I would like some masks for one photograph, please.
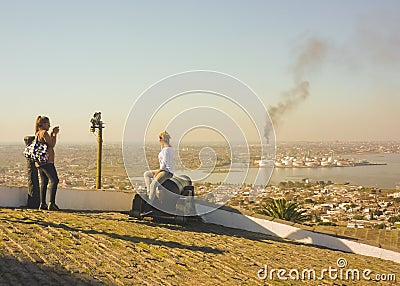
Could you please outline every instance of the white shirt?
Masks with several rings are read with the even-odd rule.
[[[174,173],[174,151],[172,147],[164,147],[160,152],[158,156],[158,157],[160,164],[160,170],[164,170],[170,172],[170,173]]]

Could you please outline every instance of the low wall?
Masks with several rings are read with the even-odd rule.
[[[217,209],[203,215],[203,220],[207,223],[211,223],[233,228],[256,232],[279,237],[293,241],[315,245],[326,247],[332,249],[358,254],[375,257],[400,263],[400,253],[360,243],[346,239],[340,238],[325,234],[309,231],[292,226],[264,219],[256,218],[233,212]],[[208,209],[211,210],[210,206],[196,205],[196,208],[200,211],[204,212]]]
[[[113,191],[92,190],[57,189],[56,204],[62,209],[85,210],[119,211],[130,211],[134,194],[131,192]],[[0,186],[0,207],[19,207],[27,205],[27,188],[22,188],[8,187]],[[47,193],[47,203],[49,200],[49,190]]]
[[[26,206],[27,204],[27,189],[25,188],[8,187],[0,186],[0,206],[3,207],[15,207]]]

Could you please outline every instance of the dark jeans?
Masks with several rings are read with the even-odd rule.
[[[43,165],[38,168],[39,169],[39,173],[41,180],[40,191],[40,195],[41,203],[46,203],[46,196],[48,183],[50,180],[50,185],[49,187],[51,191],[50,203],[55,203],[55,200],[57,188],[59,181],[56,169],[55,168],[54,163],[48,163],[44,165]]]
[[[27,207],[36,209],[39,207],[40,201],[40,191],[38,174],[38,170],[34,162],[27,160],[27,164],[28,186],[28,200]]]

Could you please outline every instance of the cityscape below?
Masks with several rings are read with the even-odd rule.
[[[279,172],[279,168],[274,171],[270,183],[265,186],[254,186],[250,183],[230,184],[228,190],[235,195],[228,203],[229,206],[261,214],[267,200],[281,198],[298,203],[309,218],[305,223],[315,225],[344,226],[354,228],[376,228],[395,229],[399,227],[400,215],[400,181],[391,188],[384,188],[378,185],[370,186],[352,184],[351,172],[346,181],[338,181],[333,178],[322,180],[313,177],[311,170],[316,169],[343,168],[344,172],[349,169],[360,168],[359,172],[365,172],[370,168],[382,166],[392,168],[394,177],[400,179],[400,142],[288,142],[278,144],[274,166],[286,169],[307,168],[309,176],[294,180],[281,176],[278,183],[273,177]],[[56,164],[60,181],[59,187],[66,189],[92,190],[96,188],[96,144],[59,144],[56,148]],[[145,190],[145,185],[141,175],[147,167],[146,162],[137,161],[133,164],[137,174],[129,180],[125,167],[120,144],[103,144],[102,190],[133,192]],[[176,169],[207,169],[210,165],[214,165],[214,172],[221,175],[226,173],[231,162],[238,163],[242,157],[235,154],[231,155],[227,146],[221,145],[209,146],[215,151],[216,162],[209,162],[200,158],[199,153],[203,146],[185,145],[178,148],[177,152]],[[27,187],[26,160],[22,155],[23,143],[19,144],[0,144],[0,186]],[[256,170],[260,167],[270,167],[267,160],[256,156],[260,146],[249,145],[249,158],[244,162],[250,170]],[[146,152],[149,168],[157,169],[159,147],[155,145],[135,149],[132,154],[132,158],[142,158],[134,152]],[[221,181],[209,181],[205,180],[194,183],[196,196],[208,193],[220,185]],[[394,156],[397,161],[383,162],[371,162],[359,158],[372,154]],[[384,175],[376,172],[376,178]],[[219,198],[215,197],[217,204]]]

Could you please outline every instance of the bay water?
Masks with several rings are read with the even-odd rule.
[[[263,174],[265,176],[264,181],[269,181],[269,185],[277,185],[283,181],[298,181],[307,178],[313,181],[326,181],[330,180],[335,183],[349,183],[353,185],[358,185],[368,187],[373,187],[387,189],[396,189],[396,185],[400,187],[400,154],[359,154],[344,156],[346,158],[354,158],[355,161],[362,160],[366,160],[372,163],[386,163],[386,165],[371,165],[351,167],[330,167],[308,168],[274,168],[270,180],[268,180],[270,171],[267,168]],[[226,183],[237,184],[243,183],[243,171],[246,171],[244,167],[237,167],[233,166],[229,179]],[[228,178],[227,173],[211,173],[201,181],[213,183],[223,182]],[[259,168],[248,168],[247,176],[244,183],[252,184]],[[195,171],[202,173],[202,170]],[[178,170],[178,174],[183,172]],[[200,174],[204,176],[207,174]]]

